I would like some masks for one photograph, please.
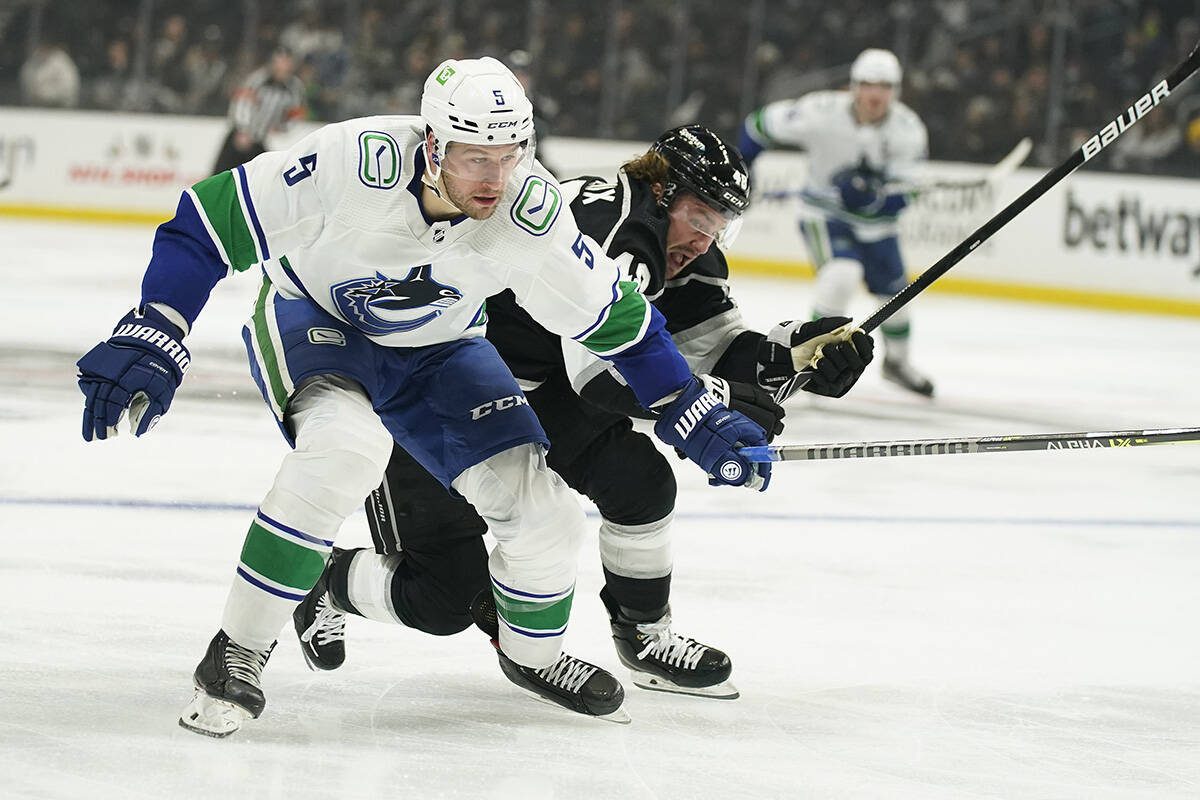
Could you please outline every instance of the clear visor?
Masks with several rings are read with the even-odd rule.
[[[505,184],[514,173],[526,173],[532,169],[535,147],[532,138],[525,142],[512,144],[480,145],[455,142],[448,143],[440,166],[444,172],[459,179],[476,183]]]
[[[689,202],[676,201],[668,211],[669,217],[677,224],[692,232],[703,235],[715,241],[722,249],[726,249],[732,245],[742,227],[742,217],[738,213],[717,211],[693,196]]]

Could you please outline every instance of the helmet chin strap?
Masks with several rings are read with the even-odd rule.
[[[428,173],[422,175],[423,188],[428,189],[434,196],[438,204],[444,206],[446,211],[459,214],[464,213],[461,209],[450,200],[445,192],[440,174],[436,181],[430,181]],[[436,214],[442,213],[442,209],[426,209],[427,213]]]
[[[421,177],[422,186],[428,189],[441,203],[458,212],[462,212],[449,198],[444,190],[442,169],[435,155],[431,153],[427,142],[424,147],[425,164],[426,168]]]

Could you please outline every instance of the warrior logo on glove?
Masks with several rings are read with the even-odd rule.
[[[741,465],[735,461],[729,461],[721,465],[720,470],[721,476],[727,483],[736,483],[741,480],[744,471]]]
[[[133,433],[138,437],[149,431],[169,408],[175,392],[190,365],[190,354],[182,342],[184,331],[154,308],[148,306],[131,311],[118,322],[111,337],[95,346],[76,363],[79,369],[78,384],[85,397],[82,435],[86,441],[103,440],[116,435],[118,424],[128,410]]]
[[[685,440],[693,430],[700,419],[711,410],[721,404],[711,393],[706,391],[687,408],[679,420],[674,425],[674,429]]]
[[[113,333],[112,340],[127,338],[141,340],[160,349],[178,365],[181,375],[185,374],[190,364],[190,354],[181,344],[166,333],[148,325],[131,322],[120,324]]]

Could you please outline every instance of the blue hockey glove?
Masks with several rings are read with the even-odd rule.
[[[111,337],[93,348],[77,362],[79,387],[85,396],[82,433],[85,441],[116,436],[118,424],[127,409],[130,413],[130,428],[137,437],[147,433],[167,410],[190,362],[190,355],[182,343],[183,331],[151,306],[129,312],[118,324]]]
[[[861,216],[870,217],[888,217],[895,216],[908,205],[908,197],[902,193],[886,193],[886,182],[883,174],[865,165],[841,170],[832,177],[831,181],[839,193],[843,207]]]
[[[882,177],[876,172],[861,166],[841,170],[830,179],[839,192],[843,206],[848,210],[856,212],[872,212],[873,206],[880,202],[880,193],[883,184]]]
[[[754,464],[738,454],[738,447],[764,445],[767,441],[763,429],[742,414],[730,410],[708,390],[702,377],[693,377],[674,400],[659,410],[660,416],[655,425],[655,432],[662,441],[677,448],[708,473],[710,485],[732,485],[765,490],[770,481],[770,463]]]

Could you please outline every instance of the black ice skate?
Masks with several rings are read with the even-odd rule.
[[[476,625],[490,636],[497,653],[501,669],[507,678],[522,690],[540,700],[558,705],[579,713],[623,724],[632,721],[622,707],[625,691],[615,677],[601,668],[564,653],[549,667],[538,669],[523,666],[508,658],[500,648],[498,640],[499,630],[494,599],[489,589],[479,593],[471,604],[471,613]]]
[[[932,397],[934,393],[934,387],[931,380],[916,370],[906,361],[884,358],[882,372],[884,379],[915,393],[927,397]]]
[[[259,717],[265,706],[265,698],[261,688],[261,673],[275,645],[263,650],[252,650],[231,641],[224,631],[220,630],[210,643],[206,653],[194,672],[196,695],[178,719],[180,726],[197,733],[215,737],[224,737],[238,730],[244,720]]]
[[[601,598],[609,614],[614,641],[620,661],[631,670],[634,684],[645,689],[724,699],[736,699],[740,693],[728,680],[732,670],[731,660],[721,651],[672,632],[670,628],[671,620],[669,611],[656,622],[638,622],[625,616],[606,588],[601,591]]]
[[[293,613],[294,625],[305,660],[312,670],[332,670],[341,667],[345,660],[345,628],[347,615],[333,606],[328,587],[328,578],[334,563],[345,551],[335,547],[324,571],[313,588]]]

